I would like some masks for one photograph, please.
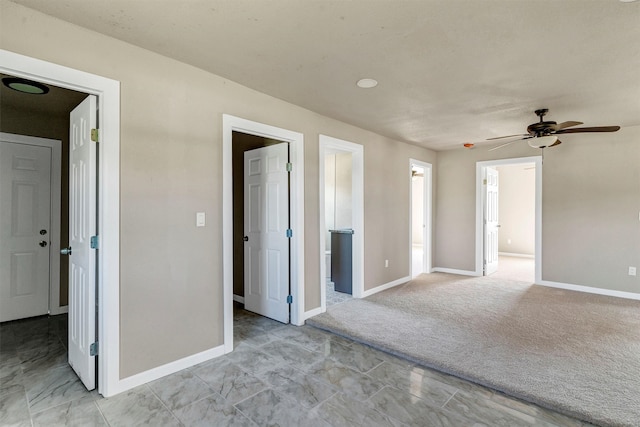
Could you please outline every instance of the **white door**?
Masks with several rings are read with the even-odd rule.
[[[244,299],[245,309],[284,323],[289,323],[289,306],[287,300],[289,293],[289,240],[287,236],[287,230],[289,226],[289,197],[287,164],[288,160],[288,144],[283,143],[244,152],[244,230],[245,236],[244,259]]]
[[[51,148],[39,146],[0,141],[0,322],[46,314],[49,308],[50,230],[51,192],[50,174],[51,168]]]
[[[486,185],[485,206],[485,245],[484,249],[485,263],[485,275],[489,275],[497,271],[498,267],[498,235],[499,229],[498,206],[498,199],[499,195],[498,188],[499,181],[498,170],[491,168],[486,168],[486,176],[485,181]]]
[[[96,271],[96,250],[91,248],[91,238],[96,232],[96,143],[91,140],[91,129],[96,128],[96,97],[90,95],[70,113],[69,206],[69,243],[71,250],[69,258],[69,362],[88,390],[95,389],[95,356],[91,356],[90,348],[96,337],[95,307],[96,303],[95,279]]]

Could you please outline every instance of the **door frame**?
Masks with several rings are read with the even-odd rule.
[[[303,316],[304,310],[304,139],[302,133],[292,131],[230,115],[222,114],[222,184],[223,202],[222,206],[223,290],[224,342],[225,354],[233,351],[233,229],[232,147],[234,131],[290,143],[290,160],[293,164],[293,169],[290,176],[290,199],[291,207],[290,222],[293,233],[291,240],[291,260],[290,264],[291,278],[290,287],[293,300],[291,307],[290,322],[295,325],[305,324]]]
[[[484,242],[484,188],[483,181],[486,168],[500,166],[522,164],[535,164],[535,275],[534,283],[539,283],[542,279],[542,212],[542,156],[533,156],[529,157],[511,158],[497,160],[483,161],[476,162],[476,246],[475,276],[483,276]]]
[[[352,272],[353,276],[352,289],[353,298],[363,298],[364,294],[364,149],[363,145],[321,134],[319,138],[319,225],[320,234],[319,245],[321,306],[318,310],[314,310],[309,313],[308,317],[321,313],[326,312],[326,245],[324,233],[326,229],[325,206],[325,161],[326,155],[338,152],[347,152],[352,154],[352,227],[354,231],[352,238]]]
[[[411,278],[415,277],[413,270],[412,256],[413,218],[413,206],[412,167],[416,166],[424,169],[423,197],[423,222],[425,226],[423,230],[423,272],[428,274],[432,272],[432,207],[432,164],[414,159],[409,159],[409,186],[410,191],[409,228],[409,258],[410,262],[409,269]]]
[[[137,385],[120,379],[119,359],[120,353],[120,291],[120,239],[120,82],[82,71],[0,49],[0,72],[93,95],[98,96],[98,109],[100,116],[100,142],[98,146],[98,233],[100,240],[97,263],[98,327],[98,335],[100,342],[100,356],[98,360],[98,392],[104,396],[108,397]]]
[[[48,308],[49,314],[54,315],[62,314],[68,312],[68,306],[60,306],[60,268],[61,210],[61,174],[62,144],[60,140],[1,132],[1,139],[8,142],[26,145],[33,145],[43,147],[51,148],[50,204],[49,249],[50,247],[49,288],[49,299]]]

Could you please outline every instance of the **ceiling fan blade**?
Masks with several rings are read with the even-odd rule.
[[[602,127],[588,127],[582,128],[566,129],[555,132],[556,134],[575,133],[599,132],[614,132],[619,130],[621,126],[604,126]]]
[[[499,149],[512,144],[519,141],[526,139],[530,139],[528,138],[521,138],[519,139],[518,139],[504,143],[500,145],[491,148],[487,151],[491,151]]]
[[[555,143],[552,144],[548,147],[553,147],[558,145],[562,143],[563,142],[558,139]]]
[[[504,136],[499,137],[495,137],[486,139],[487,140],[493,140],[509,138],[517,137],[521,137],[528,136],[528,134],[518,134],[514,135]]]
[[[556,131],[570,127],[571,127],[584,124],[582,123],[584,122],[572,121],[567,121],[552,126],[552,128]]]

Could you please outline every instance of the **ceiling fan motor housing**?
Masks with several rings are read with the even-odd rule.
[[[554,121],[542,121],[544,122],[533,123],[527,127],[527,132],[534,136],[542,136],[551,134],[555,129],[554,127],[557,123]]]

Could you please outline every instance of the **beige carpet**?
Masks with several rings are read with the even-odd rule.
[[[327,312],[308,320],[308,324],[337,333],[436,369],[459,376],[514,396],[595,424],[617,426],[640,426],[640,301],[628,300],[549,288],[496,278],[473,278],[441,273],[423,275],[408,283],[360,300],[352,300],[329,308]]]

